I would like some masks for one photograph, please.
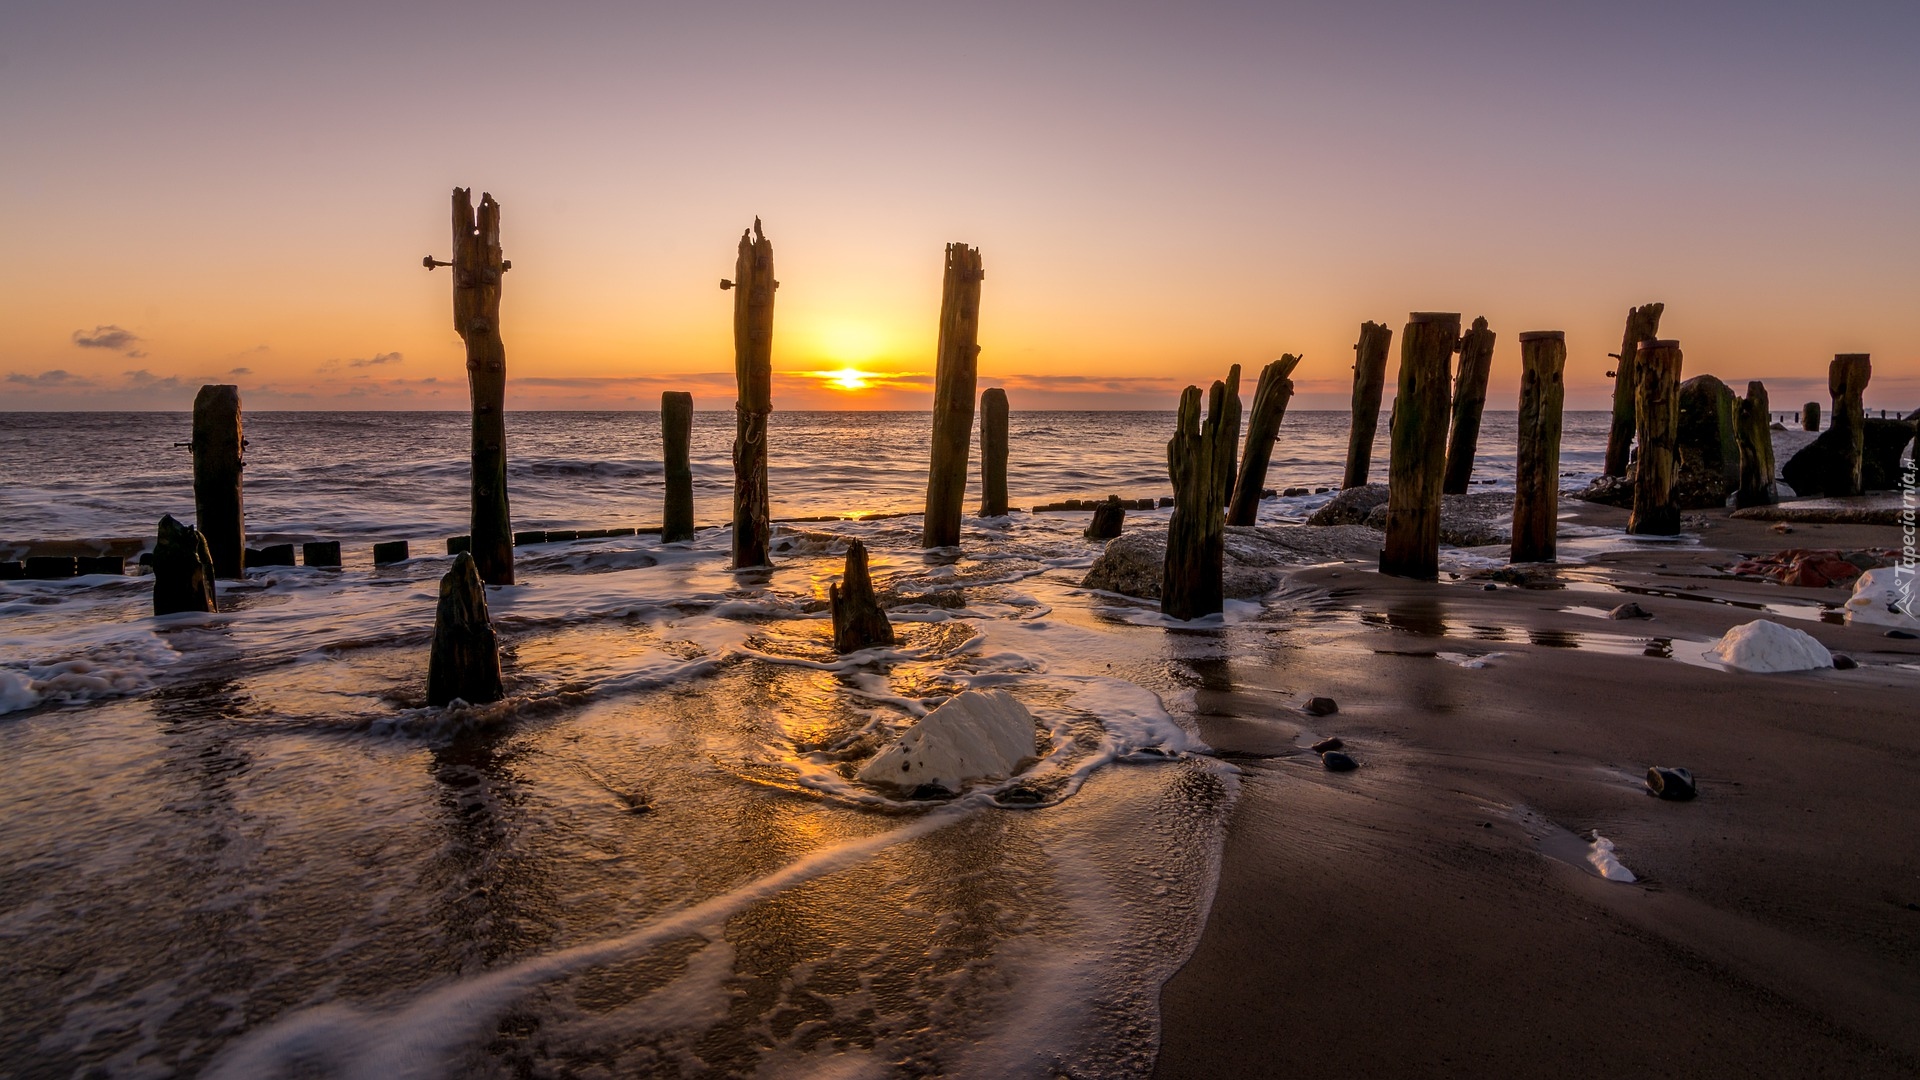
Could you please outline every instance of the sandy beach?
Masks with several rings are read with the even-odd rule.
[[[1731,580],[1715,569],[1730,557],[1791,547],[1899,547],[1895,527],[1795,525],[1792,534],[1711,511],[1693,520],[1701,541],[1600,554],[1521,587],[1462,576],[1431,585],[1382,577],[1358,562],[1297,574],[1292,594],[1303,626],[1261,655],[1234,656],[1202,675],[1196,702],[1202,737],[1245,771],[1210,917],[1192,958],[1164,988],[1159,1076],[1913,1076],[1920,1070],[1920,736],[1915,707],[1920,643],[1811,617],[1847,592]],[[1806,631],[1860,667],[1798,674],[1748,675],[1687,662],[1731,626],[1765,616]],[[1701,784],[1697,801],[1661,802],[1642,785],[1648,765],[1687,766]],[[1639,881],[1605,881],[1584,860],[1596,830]],[[1363,767],[1346,775],[1325,772],[1308,744],[1337,735]],[[1572,503],[1574,522],[1622,527],[1626,512]],[[1608,621],[1605,609],[1634,599],[1651,620]],[[1300,707],[1313,694],[1337,699],[1337,715],[1310,717]],[[1781,604],[1802,618],[1754,609]]]

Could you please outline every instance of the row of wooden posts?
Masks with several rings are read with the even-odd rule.
[[[513,583],[513,534],[506,482],[504,415],[505,357],[498,320],[502,277],[512,264],[501,256],[499,204],[486,194],[476,211],[468,189],[453,190],[453,260],[422,263],[451,268],[455,328],[466,344],[472,402],[470,543],[443,580],[429,685],[432,703],[497,699],[500,672],[482,585]],[[1403,329],[1396,404],[1391,418],[1387,526],[1379,569],[1391,576],[1437,578],[1441,496],[1468,490],[1496,336],[1482,317],[1463,336],[1458,313],[1415,312]],[[1252,524],[1300,358],[1289,353],[1262,370],[1239,462],[1239,365],[1212,386],[1204,419],[1197,385],[1183,391],[1167,456],[1175,496],[1162,583],[1162,612],[1185,621],[1223,610],[1224,526]],[[241,481],[242,431],[237,387],[207,386],[195,401],[193,449],[198,531],[164,518],[153,562],[174,568],[156,586],[155,611],[212,610],[212,578],[241,576],[245,555]],[[772,410],[770,362],[776,280],[771,246],[758,219],[739,239],[734,276],[719,283],[732,292],[737,385],[731,565],[744,569],[769,565],[768,427]],[[1663,304],[1631,309],[1620,352],[1605,472],[1624,477],[1631,457],[1635,487],[1629,533],[1674,534],[1680,521],[1672,500],[1681,358],[1678,342],[1656,338]],[[983,266],[978,248],[951,243],[946,250],[922,544],[931,548],[958,544],[976,400],[979,308]],[[1516,562],[1554,560],[1565,344],[1560,330],[1521,333],[1522,372],[1511,558]],[[1352,419],[1344,488],[1367,484],[1392,331],[1367,321],[1355,346]],[[690,450],[692,395],[667,391],[661,407],[665,462],[664,542],[692,539],[693,531]],[[855,543],[832,597],[836,644],[846,650],[892,639],[867,574],[865,548]],[[1772,501],[1772,457],[1766,389],[1755,381],[1740,407],[1741,500]],[[980,393],[983,516],[1007,512],[1007,401],[1003,389]],[[1857,492],[1867,357],[1841,356],[1834,361],[1835,426],[1849,426]]]

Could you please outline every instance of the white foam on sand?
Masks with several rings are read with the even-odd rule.
[[[1588,862],[1600,876],[1608,880],[1629,883],[1636,881],[1636,877],[1616,856],[1613,842],[1603,837],[1596,831],[1586,857]]]
[[[1802,631],[1765,620],[1757,620],[1731,628],[1708,653],[1708,657],[1737,670],[1756,673],[1790,672],[1831,668],[1833,664],[1832,655],[1819,641]]]

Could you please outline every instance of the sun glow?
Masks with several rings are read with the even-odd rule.
[[[868,374],[850,366],[822,374],[827,386],[846,391],[857,391],[865,389],[870,385]]]

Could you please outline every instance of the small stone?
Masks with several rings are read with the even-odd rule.
[[[1692,799],[1697,795],[1697,787],[1691,772],[1684,768],[1655,766],[1648,769],[1646,782],[1648,789],[1659,798],[1671,801],[1684,801]]]
[[[1482,591],[1497,591],[1497,585],[1489,581],[1482,586]]]
[[[1323,754],[1342,749],[1344,745],[1343,741],[1338,737],[1327,737],[1313,744],[1310,749],[1317,754]]]
[[[1626,602],[1608,611],[1608,618],[1615,620],[1642,619],[1649,619],[1653,617],[1651,613],[1647,611],[1635,602]]]
[[[1836,670],[1847,670],[1856,669],[1859,665],[1854,659],[1845,654],[1833,654],[1833,665]]]
[[[1912,632],[1900,629],[1892,629],[1885,632],[1885,636],[1889,638],[1906,640],[1915,639],[1917,635]]]
[[[1337,751],[1330,751],[1320,756],[1325,770],[1332,772],[1344,772],[1356,770],[1359,766],[1357,761],[1345,753]]]
[[[1784,522],[1780,522],[1772,525],[1772,530],[1780,534],[1792,534],[1794,531],[1790,524]]]
[[[1331,698],[1316,696],[1310,698],[1303,707],[1305,712],[1314,716],[1323,716],[1335,714],[1339,711],[1337,703]]]

